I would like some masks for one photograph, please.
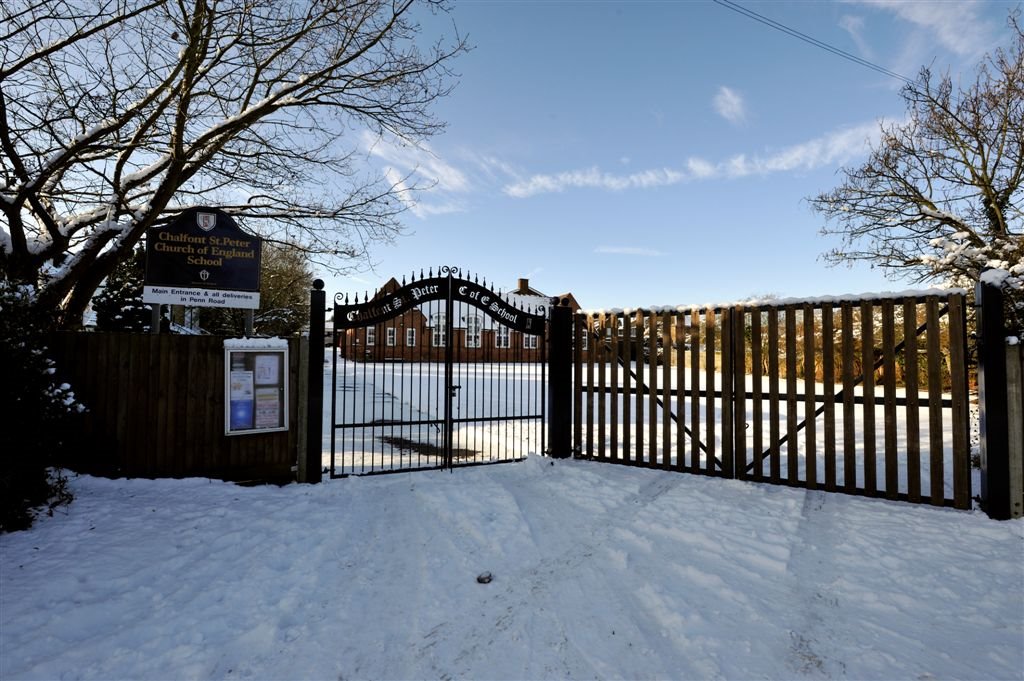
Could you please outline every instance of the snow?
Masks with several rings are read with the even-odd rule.
[[[982,271],[979,276],[979,279],[982,283],[994,286],[1003,286],[1008,278],[1011,276],[1009,271],[1005,269],[990,268]]]
[[[318,486],[246,487],[205,480],[110,480],[88,477],[72,478],[73,505],[29,531],[0,536],[0,677],[5,679],[324,678],[900,678],[1021,679],[1024,663],[1024,521],[993,522],[981,514],[579,461],[558,461],[532,456],[522,463],[328,481]],[[483,572],[493,573],[489,585],[476,582]]]
[[[921,298],[931,296],[947,297],[966,294],[966,289],[953,287],[943,288],[916,289],[865,293],[850,293],[815,297],[747,299],[737,301],[686,305],[649,306],[637,308],[622,308],[581,310],[582,314],[589,315],[612,314],[631,314],[639,309],[647,313],[682,312],[710,309],[718,310],[735,307],[780,307],[788,305],[824,305],[837,304],[842,302],[877,301],[908,298]]]
[[[288,340],[277,337],[270,337],[268,338],[228,338],[223,341],[225,349],[234,349],[239,348],[244,349],[287,348],[288,346]]]

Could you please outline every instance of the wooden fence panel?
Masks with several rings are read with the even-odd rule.
[[[622,438],[623,444],[623,459],[625,463],[634,463],[636,460],[632,453],[631,422],[631,410],[632,393],[635,383],[632,379],[632,344],[631,340],[632,326],[630,315],[623,315],[621,320],[623,340],[622,345],[624,369],[623,374],[623,392],[622,421],[624,425]]]
[[[690,389],[689,393],[690,405],[690,472],[697,472],[701,470],[700,460],[701,453],[700,427],[700,315],[694,308],[689,311],[690,335]]]
[[[887,299],[881,303],[882,331],[882,371],[884,420],[883,418],[884,448],[885,492],[888,499],[895,499],[899,492],[897,438],[896,375],[895,305],[893,300]]]
[[[803,321],[803,333],[804,377],[803,388],[805,395],[804,404],[805,444],[805,451],[804,458],[806,470],[806,483],[808,488],[813,489],[817,487],[817,459],[816,414],[816,352],[814,316],[813,305],[805,304],[802,309]]]
[[[929,408],[930,488],[930,504],[942,506],[944,497],[944,481],[942,435],[943,430],[941,400],[941,364],[942,358],[940,340],[940,329],[937,297],[929,296],[926,302],[927,342],[927,385]]]
[[[685,398],[686,392],[685,382],[686,350],[686,329],[683,313],[675,315],[675,340],[674,344],[676,367],[676,441],[677,445],[675,469],[679,471],[685,470],[687,461],[686,452],[687,437],[686,428]]]
[[[601,313],[598,318],[597,337],[600,342],[596,344],[596,352],[595,359],[598,378],[597,425],[598,455],[603,458],[609,456],[606,447],[607,433],[606,414],[607,410],[606,399],[606,368],[608,360],[607,344],[608,340],[608,319],[605,313]]]
[[[619,401],[620,397],[619,388],[619,375],[621,352],[619,331],[620,327],[617,316],[612,315],[609,321],[613,326],[609,342],[610,353],[608,364],[610,375],[610,457],[616,461],[620,458],[619,449]]]
[[[836,453],[835,355],[834,312],[832,306],[825,306],[822,311],[822,352],[823,374],[824,416],[824,446],[825,490],[832,492],[836,491],[837,470]]]
[[[952,296],[948,303],[949,346],[952,420],[954,424],[965,423],[969,420],[966,349],[966,319],[963,297]],[[953,496],[955,508],[969,509],[971,504],[970,485],[970,453],[969,438],[966,429],[954,427],[952,435]]]
[[[919,382],[917,318],[917,303],[912,299],[903,302],[903,335],[905,364],[904,369],[904,378],[906,397],[906,433],[907,451],[906,455],[908,484],[907,491],[910,502],[917,503],[921,501],[920,431],[919,396]]]
[[[779,311],[772,308],[769,312],[768,322],[769,388],[769,430],[770,452],[770,482],[778,484],[781,480],[780,424],[779,355]]]
[[[752,446],[754,458],[754,466],[751,478],[759,481],[764,479],[764,460],[762,454],[764,450],[763,421],[763,371],[762,340],[762,312],[760,308],[752,310],[750,321],[751,337],[752,397]]]
[[[661,462],[664,469],[670,469],[672,465],[672,449],[671,436],[672,416],[678,417],[678,409],[673,410],[672,405],[671,369],[672,359],[672,315],[667,311],[663,311],[661,318],[662,328],[661,340],[662,354],[662,362],[661,366],[662,374],[662,387],[661,400],[663,404],[662,433]]]
[[[231,437],[224,435],[224,339],[219,337],[60,332],[51,335],[49,344],[62,379],[67,381],[89,409],[82,421],[83,446],[76,449],[84,458],[67,465],[87,472],[134,477],[174,477],[201,476],[235,480],[254,479],[290,480],[297,453],[298,377],[298,339],[289,340],[289,430]]]

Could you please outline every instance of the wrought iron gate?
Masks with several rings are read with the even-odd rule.
[[[407,281],[391,280],[374,295],[351,298],[337,294],[334,309],[331,421],[331,477],[350,475],[430,469],[520,460],[528,453],[544,451],[545,384],[547,380],[545,332],[549,299],[497,293],[477,279],[463,278],[459,268],[443,267]]]

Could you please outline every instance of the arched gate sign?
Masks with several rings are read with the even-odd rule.
[[[331,476],[416,470],[521,460],[530,452],[543,452],[547,373],[545,340],[549,299],[498,293],[477,279],[464,278],[459,268],[443,267],[407,282],[393,279],[372,296],[351,299],[338,293],[334,307],[331,419]]]

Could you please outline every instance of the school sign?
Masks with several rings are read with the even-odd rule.
[[[145,303],[183,305],[196,307],[259,308],[262,238],[243,232],[227,213],[215,208],[192,208],[186,210],[175,220],[166,226],[152,228],[147,233],[146,273],[143,298]]]

